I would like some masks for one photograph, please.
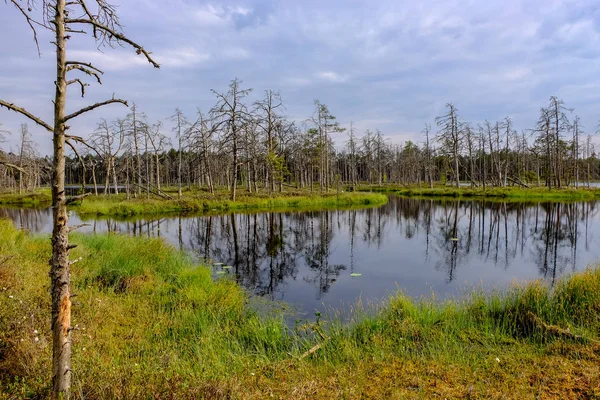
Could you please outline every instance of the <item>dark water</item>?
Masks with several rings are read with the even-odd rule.
[[[388,204],[378,208],[358,210],[244,214],[146,219],[124,222],[113,220],[89,220],[91,226],[81,230],[91,232],[119,232],[142,236],[159,236],[197,256],[232,266],[228,271],[215,266],[215,278],[229,273],[253,293],[272,299],[288,301],[308,315],[325,306],[346,309],[360,298],[364,301],[376,301],[399,289],[414,297],[434,295],[439,298],[459,294],[462,289],[474,287],[502,288],[513,282],[542,278],[551,283],[561,275],[582,269],[600,259],[600,218],[597,202],[563,203],[514,203],[443,200],[428,200],[391,197]],[[50,210],[0,209],[0,217],[9,217],[19,226],[34,232],[49,232],[51,228]],[[77,216],[72,215],[71,224],[82,223]],[[361,273],[361,277],[352,277],[350,273]]]

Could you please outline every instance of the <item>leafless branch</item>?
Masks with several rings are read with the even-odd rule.
[[[0,160],[0,165],[3,165],[8,168],[17,170],[18,171],[22,173],[27,175],[28,174],[24,169],[20,167],[10,163],[6,161]]]
[[[103,71],[99,70],[88,63],[72,62],[67,62],[68,67],[67,68],[67,72],[73,70],[77,70],[81,71],[87,75],[95,77],[98,83],[102,84],[99,74],[103,74]]]
[[[68,61],[65,63],[68,67],[67,70],[75,69],[71,66],[77,65],[84,66],[89,68],[101,74],[104,74],[104,72],[90,63],[77,61]]]
[[[23,108],[7,102],[0,99],[0,107],[5,107],[9,110],[11,110],[21,114],[27,117],[50,132],[53,132],[53,128],[47,123],[27,111]]]
[[[115,39],[118,41],[124,42],[130,45],[135,49],[137,54],[143,54],[149,62],[156,68],[160,68],[160,65],[151,57],[149,52],[145,50],[142,46],[131,40],[121,33],[118,32],[108,26],[102,24],[98,22],[94,19],[76,18],[72,19],[68,18],[64,20],[67,24],[71,23],[78,24],[86,24],[91,25],[95,28],[102,31],[110,37]]]
[[[23,8],[21,4],[19,4],[17,0],[9,0],[19,11],[23,15],[31,30],[32,30],[34,42],[35,42],[39,57],[41,57],[41,53],[39,44],[37,36],[37,32],[34,25],[37,25],[42,27],[47,28],[45,25],[39,22],[32,18],[27,11]],[[31,5],[28,0],[27,4],[29,12],[31,10]]]
[[[126,105],[124,106],[128,106],[128,102],[122,99],[116,99],[112,98],[114,99],[110,99],[103,102],[96,103],[87,107],[81,109],[73,113],[66,116],[64,120],[64,122],[65,122],[82,114],[103,106],[114,103],[120,103]]]
[[[82,158],[77,150],[73,144],[67,139],[66,141],[65,139],[66,144],[71,148],[76,155],[80,162],[82,167],[84,176],[85,176],[85,173],[86,169],[85,164]]]
[[[75,142],[79,143],[85,146],[95,152],[98,156],[102,157],[95,147],[92,146],[85,141],[82,137],[70,135],[65,135],[65,138],[67,143],[76,153],[76,151],[73,147],[72,143],[70,143],[71,140]]]
[[[70,85],[74,83],[79,83],[81,88],[81,97],[84,97],[85,93],[85,86],[89,86],[89,84],[83,82],[79,79],[74,79],[67,82],[67,85]]]

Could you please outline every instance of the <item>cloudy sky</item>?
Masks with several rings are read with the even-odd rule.
[[[300,121],[311,116],[314,98],[326,104],[345,127],[352,120],[359,131],[379,129],[394,141],[419,140],[423,125],[443,113],[445,104],[453,101],[464,119],[474,122],[512,117],[518,129],[533,127],[539,110],[552,94],[560,97],[581,116],[586,132],[594,132],[600,115],[600,7],[598,0],[382,0],[374,1],[340,0],[187,1],[181,0],[115,0],[125,33],[151,51],[162,67],[157,71],[128,48],[100,48],[88,37],[70,41],[69,58],[91,62],[105,70],[102,86],[92,85],[82,100],[74,86],[68,103],[71,110],[114,95],[136,103],[151,121],[166,120],[177,106],[192,118],[197,108],[207,111],[215,101],[210,89],[225,91],[230,80],[237,77],[259,97],[265,89],[280,89],[290,118]],[[38,54],[27,26],[13,7],[0,3],[0,99],[15,103],[51,121],[54,73],[51,36],[40,32],[41,59]],[[128,110],[115,104],[87,115],[72,124],[72,133],[87,136],[99,119],[123,117]],[[14,148],[16,134],[23,119],[3,108],[0,112],[0,127],[14,132],[3,146]],[[50,151],[51,142],[48,133],[29,124],[42,154]]]

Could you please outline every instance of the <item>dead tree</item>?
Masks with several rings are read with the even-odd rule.
[[[437,138],[444,150],[452,157],[454,165],[454,175],[456,187],[458,188],[460,184],[459,165],[459,159],[462,143],[462,125],[457,114],[456,108],[453,104],[449,103],[446,106],[448,110],[446,114],[435,119],[439,129]]]
[[[228,92],[223,94],[212,90],[213,94],[217,97],[217,103],[211,111],[211,115],[214,120],[218,121],[218,126],[223,129],[225,142],[231,143],[232,165],[231,194],[231,200],[235,202],[238,176],[240,141],[243,127],[250,118],[250,114],[243,100],[252,90],[251,88],[247,89],[241,89],[241,81],[236,78],[230,83]]]
[[[424,133],[426,139],[425,146],[426,165],[425,170],[426,174],[426,178],[428,181],[430,188],[433,188],[433,173],[431,152],[430,141],[431,125],[426,123],[424,128],[422,132]]]
[[[158,191],[160,191],[160,152],[164,151],[166,146],[170,144],[169,139],[165,135],[160,132],[162,128],[162,124],[160,121],[153,125],[151,130],[149,132],[148,138],[152,147],[154,153],[155,165],[155,184]]]
[[[283,108],[280,92],[266,89],[263,101],[257,101],[255,105],[260,116],[257,120],[258,124],[265,134],[266,138],[266,147],[267,173],[268,187],[271,192],[275,190],[275,179],[276,171],[275,171],[279,156],[276,151],[275,130],[278,123],[281,118],[277,113],[278,110]]]
[[[175,122],[174,130],[177,139],[178,147],[177,151],[178,153],[177,179],[178,183],[178,198],[182,198],[182,167],[183,163],[182,161],[183,153],[186,147],[187,141],[189,137],[189,131],[190,123],[179,108],[177,108],[174,115],[169,118]]]
[[[19,157],[19,170],[18,168],[19,176],[19,194],[22,194],[23,190],[23,180],[26,174],[24,168],[26,161],[32,156],[34,151],[33,144],[30,134],[28,130],[27,124],[21,124],[20,138]],[[27,190],[27,186],[25,189]]]
[[[52,300],[52,320],[53,376],[52,399],[70,398],[71,373],[71,303],[69,250],[75,246],[69,244],[69,233],[67,205],[70,201],[65,194],[65,146],[84,140],[67,134],[69,122],[78,116],[106,105],[116,103],[127,104],[125,100],[113,98],[93,104],[70,113],[66,111],[67,90],[72,87],[77,87],[83,96],[88,85],[78,77],[70,78],[71,74],[79,72],[94,78],[100,83],[103,72],[89,62],[69,59],[66,54],[71,35],[90,33],[100,45],[115,43],[132,47],[138,54],[143,55],[155,68],[160,67],[144,48],[121,33],[121,27],[114,7],[102,0],[89,1],[81,0],[41,0],[41,16],[32,1],[8,0],[25,19],[33,32],[33,37],[37,46],[37,36],[36,29],[47,29],[54,33],[55,39],[53,43],[56,56],[56,71],[53,121],[49,123],[22,107],[1,99],[0,106],[20,114],[34,122],[53,134],[53,162],[52,193],[53,215],[52,252],[50,273]]]
[[[111,173],[113,173],[114,187],[114,194],[118,193],[117,179],[115,169],[115,161],[123,146],[125,138],[125,129],[123,120],[118,120],[112,124],[103,119],[98,125],[97,129],[93,132],[90,138],[90,143],[98,152],[100,157],[103,159],[105,168],[105,184],[104,193],[108,194],[110,190],[110,179]]]

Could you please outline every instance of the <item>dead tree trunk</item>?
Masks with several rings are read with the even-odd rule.
[[[42,1],[41,9],[44,15],[40,22],[34,19],[35,7],[22,7],[21,1],[9,0],[26,20],[32,31],[37,45],[36,28],[43,28],[54,32],[55,39],[53,43],[56,53],[56,70],[53,125],[48,123],[24,109],[4,100],[0,100],[0,106],[23,115],[53,134],[53,152],[52,195],[53,212],[52,253],[50,261],[50,270],[52,306],[52,347],[53,351],[52,370],[53,379],[51,397],[55,399],[69,399],[71,379],[71,314],[70,271],[69,250],[74,247],[69,244],[69,235],[67,205],[69,201],[65,195],[65,145],[73,146],[72,141],[85,143],[84,139],[66,134],[68,121],[84,113],[109,104],[115,103],[128,104],[123,100],[114,98],[85,107],[67,115],[66,111],[67,87],[72,84],[80,85],[82,96],[86,85],[79,79],[67,80],[67,72],[77,70],[100,80],[101,71],[89,63],[67,60],[66,46],[70,35],[85,32],[71,25],[83,25],[91,30],[95,39],[108,42],[115,40],[131,45],[139,54],[143,54],[154,66],[159,67],[144,49],[116,30],[119,26],[112,7],[103,2],[98,2],[98,12],[95,16],[89,12],[84,0],[69,1],[64,0]]]
[[[54,170],[52,180],[53,225],[52,240],[52,252],[50,276],[51,280],[52,305],[53,391],[53,398],[69,397],[71,378],[71,340],[70,336],[71,320],[69,244],[68,235],[69,231],[65,192],[65,109],[67,84],[66,77],[65,0],[58,0],[55,9],[57,72],[55,87],[53,148],[54,152],[53,162]]]

